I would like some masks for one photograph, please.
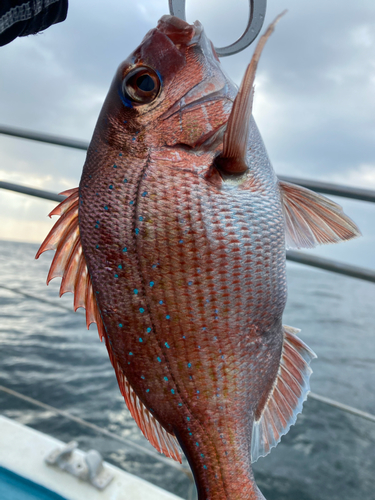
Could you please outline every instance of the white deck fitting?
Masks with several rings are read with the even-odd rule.
[[[28,479],[57,493],[69,500],[81,500],[85,499],[96,500],[181,500],[181,498],[174,495],[135,476],[105,462],[103,466],[115,476],[112,482],[102,491],[97,490],[94,486],[84,482],[53,466],[48,466],[45,462],[45,458],[54,450],[59,447],[63,448],[66,444],[49,436],[4,417],[0,415],[0,466]],[[83,451],[77,450],[75,454],[83,455]]]

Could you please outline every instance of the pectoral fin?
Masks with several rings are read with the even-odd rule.
[[[264,47],[268,39],[273,32],[277,23],[286,11],[279,15],[260,38],[256,47],[250,63],[247,68],[236,97],[228,121],[223,140],[223,153],[214,161],[217,168],[227,174],[243,174],[248,168],[246,161],[250,120],[252,112],[254,92],[254,81],[259,60]]]
[[[254,422],[253,426],[251,450],[252,463],[256,461],[259,457],[267,455],[279,442],[282,436],[286,434],[297,419],[297,414],[301,413],[303,403],[306,399],[310,389],[309,380],[312,371],[309,365],[312,359],[316,358],[315,353],[302,341],[296,335],[300,330],[284,325],[283,327],[284,337],[283,348],[278,373],[273,387],[259,419]]]
[[[287,248],[312,248],[319,244],[336,243],[340,241],[348,240],[361,235],[360,231],[354,222],[344,214],[342,207],[325,197],[300,186],[280,181],[279,184],[282,203],[285,221],[286,243]]]

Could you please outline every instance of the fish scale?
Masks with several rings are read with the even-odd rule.
[[[254,363],[254,351],[241,340],[251,332],[253,323],[260,332],[275,320],[274,303],[265,309],[264,294],[278,287],[279,273],[261,272],[257,280],[257,269],[267,261],[272,246],[261,246],[262,239],[268,237],[268,228],[281,218],[281,207],[277,216],[274,211],[261,210],[265,200],[255,192],[229,190],[222,193],[195,174],[172,169],[166,174],[160,164],[151,160],[141,169],[137,163],[133,165],[117,163],[116,179],[111,169],[108,176],[100,179],[100,191],[107,184],[108,211],[103,212],[103,203],[89,208],[90,222],[82,220],[82,224],[91,225],[103,215],[118,213],[116,221],[111,230],[111,246],[118,251],[105,254],[106,268],[110,269],[112,286],[108,287],[108,275],[96,276],[92,281],[101,292],[98,298],[101,310],[112,314],[108,330],[112,348],[131,384],[144,386],[142,401],[158,415],[162,424],[168,429],[172,416],[164,410],[167,401],[174,414],[179,411],[199,422],[187,434],[193,449],[198,441],[204,451],[205,419],[221,418],[220,429],[236,428],[239,420],[248,419],[254,404],[250,397],[262,383],[248,377],[247,371]],[[131,302],[126,300],[126,294],[116,293],[121,281],[113,288],[114,278],[113,271],[119,261],[128,282],[120,285],[127,287],[130,295],[137,288],[138,292]],[[235,443],[219,438],[226,454],[228,443],[235,449],[246,449],[247,459],[250,452],[251,418],[241,442],[239,432]],[[252,218],[252,212],[265,213],[257,225]],[[119,324],[123,325],[125,335],[119,337],[113,334]],[[230,398],[231,416],[222,417]],[[211,366],[207,376],[200,368],[207,365]],[[277,372],[278,362],[277,357],[270,368]],[[175,406],[169,400],[171,393],[177,397]],[[255,353],[259,354],[259,343],[253,342]],[[243,455],[230,457],[234,460],[244,460]],[[191,461],[195,456],[190,449],[187,454]],[[126,255],[120,250],[128,244]],[[244,280],[244,276],[253,277],[253,287],[250,279]],[[147,324],[151,325],[151,331],[147,336]],[[222,314],[230,305],[229,315]],[[216,443],[217,430],[211,438]],[[86,203],[79,208],[84,214]],[[260,373],[267,372],[266,363]],[[280,334],[278,352],[282,346]],[[88,246],[83,235],[83,246]],[[215,454],[221,453],[214,445]],[[89,264],[91,256],[85,254]],[[126,174],[127,182],[121,180]]]
[[[234,84],[224,75],[218,59],[199,22],[190,25],[172,16],[164,16],[127,60],[120,65],[103,106],[86,159],[79,188],[65,192],[67,198],[51,214],[61,216],[37,253],[57,249],[47,280],[62,275],[61,294],[73,290],[75,306],[85,307],[87,327],[94,321],[107,348],[124,399],[142,432],[158,450],[179,461],[178,441],[192,468],[200,500],[265,500],[254,481],[251,462],[268,454],[295,422],[309,391],[310,361],[316,356],[297,336],[298,330],[281,324],[286,300],[285,245],[300,248],[350,239],[361,233],[336,203],[303,188],[277,181],[252,114],[253,83],[260,53],[275,24],[261,38],[237,95]]]
[[[231,293],[240,282],[239,278],[247,269],[247,260],[243,261],[238,252],[238,258],[230,256],[231,250],[240,247],[237,234],[227,241],[232,229],[243,228],[249,215],[244,210],[244,203],[239,203],[230,191],[213,200],[212,189],[202,181],[194,183],[188,178],[191,174],[172,175],[160,183],[160,174],[152,170],[153,165],[152,161],[139,180],[138,192],[146,192],[148,196],[140,197],[128,213],[132,223],[124,221],[121,226],[129,226],[134,234],[134,225],[140,226],[138,235],[134,236],[139,262],[138,266],[132,266],[133,282],[143,282],[142,290],[147,296],[146,301],[149,305],[153,337],[161,348],[166,366],[155,359],[150,369],[156,378],[159,365],[160,379],[167,373],[174,380],[189,380],[189,369],[185,376],[178,363],[185,358],[185,367],[189,362],[186,357],[187,351],[193,365],[209,361],[212,372],[218,352],[221,358],[236,359],[238,365],[250,365],[244,350],[236,348],[237,340],[226,334],[230,330],[233,334],[246,333],[252,328],[248,318],[240,321],[247,294],[252,295],[251,287],[238,294],[239,302]],[[218,394],[216,380],[198,377],[197,382],[188,384],[182,391],[190,402],[189,407],[193,406],[201,410],[196,391],[204,386],[204,392]],[[122,353],[131,352],[134,360],[140,355],[143,363],[142,351],[149,347],[147,341],[138,346],[136,341],[127,338],[126,348],[117,346],[126,339],[112,338],[114,352]],[[231,373],[222,372],[223,385],[213,407],[222,405],[221,398],[235,395],[238,391],[236,382],[228,381],[238,369],[234,366]],[[235,307],[232,315],[215,324],[215,317],[223,307],[222,298],[223,292],[229,294]],[[137,320],[129,328],[127,335],[136,339],[145,329]],[[131,182],[120,185],[123,192],[130,190],[131,194],[117,195],[118,200],[128,200],[134,193]],[[155,238],[142,230],[148,219],[157,221],[154,227]],[[193,278],[189,271],[200,268],[199,283],[190,285],[188,280]],[[224,206],[231,217],[230,228],[227,223],[222,224],[220,215]],[[182,231],[178,221],[188,213],[190,225]],[[131,381],[137,370],[132,359],[129,366],[130,372],[123,370]],[[193,320],[184,312],[188,309],[202,312]],[[134,309],[126,310],[123,305],[119,304],[122,315],[134,316]],[[239,399],[237,403],[240,408],[249,407],[248,397]],[[211,340],[214,332],[220,343],[213,353]],[[227,242],[228,251],[215,251],[222,241]],[[251,255],[256,253],[258,242],[256,237],[250,247]],[[180,245],[185,249],[176,258],[174,249]],[[183,337],[195,339],[185,349]],[[203,239],[205,247],[197,249],[197,240]],[[119,252],[113,263],[109,262],[111,268],[122,257]],[[210,217],[205,216],[205,206],[211,206]],[[253,392],[245,385],[242,394],[247,395]],[[268,288],[268,279],[265,275],[262,288]],[[212,287],[205,289],[206,274]],[[201,308],[206,297],[210,297],[208,306]],[[170,208],[171,203],[176,207],[182,207],[171,213]],[[174,349],[173,358],[169,361],[169,349]],[[206,236],[207,232],[213,235],[213,243]],[[90,211],[92,220],[96,219],[97,213]],[[196,212],[202,214],[200,219],[190,207],[195,207]],[[170,192],[175,193],[174,199],[165,195]],[[234,211],[237,215],[237,224],[231,215]],[[108,310],[110,306],[103,303],[102,310]],[[143,218],[142,225],[138,223],[139,213]],[[180,185],[186,186],[181,192],[176,188]],[[115,322],[122,321],[122,317],[116,315]],[[113,290],[107,300],[112,303]],[[227,270],[225,274],[219,274],[223,267]],[[250,227],[246,228],[251,242]],[[149,282],[156,283],[151,287],[146,287]],[[148,406],[156,406],[151,400]],[[164,347],[169,339],[169,348]],[[152,389],[148,394],[152,400]],[[123,210],[121,217],[127,217]],[[230,272],[232,265],[236,271]],[[103,293],[98,300],[103,301]],[[201,238],[194,237],[203,233]],[[141,278],[137,275],[141,269]],[[162,286],[159,293],[159,282]],[[123,245],[119,241],[117,247]]]

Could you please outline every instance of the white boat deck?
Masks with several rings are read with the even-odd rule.
[[[181,498],[147,482],[110,464],[104,462],[104,468],[110,472],[114,477],[112,481],[104,490],[100,491],[90,484],[79,479],[61,470],[54,466],[50,466],[45,463],[45,458],[57,448],[63,448],[66,444],[49,436],[4,417],[0,415],[0,466],[1,466],[58,494],[69,500],[81,500],[85,499],[96,500],[181,500]],[[84,456],[83,452],[75,449],[74,454]]]

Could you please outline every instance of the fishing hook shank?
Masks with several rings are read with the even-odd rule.
[[[224,47],[215,48],[216,52],[220,57],[229,56],[239,52],[248,47],[255,39],[258,35],[262,27],[264,22],[267,4],[267,0],[249,0],[250,11],[248,24],[244,32],[240,38],[231,45]],[[186,10],[185,8],[186,0],[169,0],[169,4],[170,14],[180,18],[186,22]]]

